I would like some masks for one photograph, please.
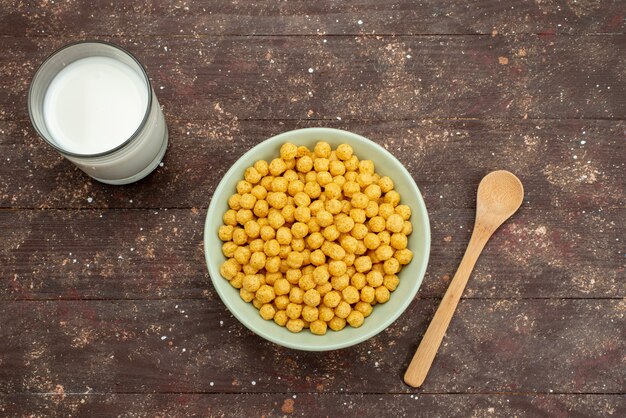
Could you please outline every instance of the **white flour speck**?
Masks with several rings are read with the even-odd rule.
[[[162,335],[161,340],[163,340],[167,339],[167,336],[163,336]]]
[[[362,26],[363,22],[362,20],[358,20],[357,22],[360,26],[361,24]]]
[[[88,203],[92,203],[93,202],[93,198],[91,197],[87,197],[87,201]]]
[[[309,68],[308,71],[309,73],[313,73],[314,71],[314,69],[313,68]]]

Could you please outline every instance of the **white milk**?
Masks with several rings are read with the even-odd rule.
[[[45,124],[52,138],[58,146],[70,152],[80,154],[96,154],[110,150],[120,145],[132,136],[140,125],[146,113],[150,91],[143,78],[129,66],[112,58],[100,56],[94,56],[77,60],[64,68],[54,77],[45,94],[43,106]]]

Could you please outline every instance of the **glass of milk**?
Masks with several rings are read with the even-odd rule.
[[[138,60],[123,48],[106,42],[91,41],[75,43],[65,46],[48,57],[36,72],[29,90],[28,105],[31,121],[38,134],[49,144],[91,177],[103,183],[119,185],[135,182],[150,174],[159,164],[167,148],[168,133],[163,114],[146,72]]]

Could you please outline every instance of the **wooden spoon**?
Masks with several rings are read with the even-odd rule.
[[[486,243],[499,226],[518,210],[522,203],[524,194],[522,183],[515,175],[507,171],[502,170],[492,172],[485,176],[479,184],[477,195],[477,206],[475,224],[471,238],[461,263],[428,328],[404,376],[404,382],[413,387],[422,386],[453,315],[472,270]]]

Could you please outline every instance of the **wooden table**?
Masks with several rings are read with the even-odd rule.
[[[626,44],[623,2],[408,1],[188,1],[66,1],[26,2],[0,1],[0,415],[251,416],[305,415],[326,416],[626,416],[626,280],[624,244],[626,224]],[[329,353],[307,353],[284,349],[255,336],[230,315],[212,287],[202,254],[202,225],[213,190],[229,166],[249,148],[275,133],[311,126],[328,126],[355,131],[383,145],[404,163],[423,192],[432,224],[432,249],[428,272],[416,299],[399,320],[375,338],[351,348]],[[162,167],[142,182],[121,188],[92,181],[42,142],[29,123],[26,105],[28,84],[39,63],[53,50],[71,41],[92,38],[109,40],[128,48],[144,63],[166,114],[171,141]],[[459,262],[471,230],[477,182],[492,169],[515,171],[527,188],[522,210],[494,236],[477,266],[425,385],[417,391],[404,385],[401,377]]]

